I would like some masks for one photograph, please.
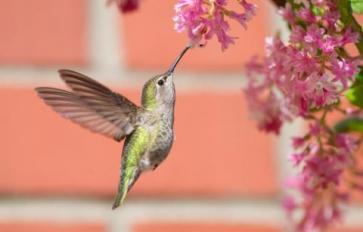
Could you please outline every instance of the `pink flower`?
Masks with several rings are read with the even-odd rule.
[[[257,120],[258,124],[258,128],[267,132],[271,132],[279,134],[283,119],[282,114],[280,110],[280,104],[272,92],[268,92],[267,88],[260,86],[254,86],[250,85],[245,91],[247,102],[250,110],[251,110],[253,117]]]
[[[358,42],[359,38],[359,33],[352,31],[351,27],[348,27],[344,32],[343,36],[341,38],[340,45],[346,45],[344,44],[354,43]]]
[[[249,3],[245,0],[241,0],[241,4],[245,10],[245,12],[244,13],[240,13],[234,12],[235,11],[230,12],[230,17],[236,20],[246,29],[247,29],[247,22],[250,21],[255,14],[256,9],[256,5]]]
[[[308,108],[318,108],[327,105],[331,104],[337,101],[338,97],[338,93],[336,85],[329,76],[325,74],[321,75],[317,73],[313,73],[309,76],[308,76],[304,82],[308,85],[304,93],[304,98],[309,100],[306,101],[310,102],[310,107]]]
[[[295,176],[291,176],[286,179],[284,183],[284,187],[285,186],[290,188],[299,190],[303,188],[304,180],[303,176],[301,175],[297,175]]]
[[[312,13],[310,9],[305,8],[301,8],[298,12],[297,10],[297,17],[298,17],[302,20],[307,23],[311,23],[315,22],[316,19],[314,14]]]
[[[202,3],[202,0],[180,0],[175,6],[176,15],[174,16],[175,28],[176,32],[181,32],[187,29],[189,38],[190,38],[192,43],[195,44],[199,42],[207,31],[207,26],[204,19],[200,16],[207,14],[208,10]]]
[[[308,140],[304,137],[294,137],[293,136],[292,141],[293,146],[295,149],[300,148],[306,144],[306,140]]]
[[[275,100],[282,109],[279,111],[274,109],[274,112],[279,112],[285,115],[306,117],[312,109],[319,109],[337,102],[342,91],[347,89],[349,83],[358,71],[359,59],[345,58],[340,57],[336,50],[341,47],[347,44],[357,40],[357,34],[352,32],[349,28],[342,31],[337,24],[331,25],[327,14],[334,18],[339,17],[339,13],[334,5],[327,1],[317,1],[320,7],[326,9],[319,18],[315,16],[310,7],[310,1],[301,1],[302,5],[297,9],[293,9],[288,3],[282,12],[284,16],[290,22],[292,30],[289,43],[285,44],[278,36],[266,39],[266,58],[256,66],[263,67],[263,72],[258,74],[266,76],[265,77],[270,89],[274,89]],[[276,114],[273,118],[280,118],[280,120],[272,120],[274,126],[279,124],[285,121],[285,116],[278,117]],[[301,26],[302,18],[309,25],[306,27]]]
[[[308,26],[305,37],[304,36],[304,41],[307,43],[315,43],[316,46],[316,44],[324,34],[324,29],[319,27],[319,26],[315,24],[312,24]]]
[[[320,39],[319,42],[319,46],[324,53],[332,53],[339,45],[339,41],[337,41],[337,39],[329,35],[326,35],[326,36]]]
[[[345,156],[347,156],[347,153],[351,153],[355,150],[357,149],[358,141],[357,139],[348,134],[337,134],[337,135],[335,138],[335,142],[341,153]]]
[[[305,50],[301,51],[291,48],[289,50],[291,54],[292,58],[290,62],[290,64],[297,72],[302,73],[312,73],[316,71],[317,69],[318,61],[317,57],[313,57],[310,53]]]
[[[253,116],[258,123],[258,128],[267,132],[271,132],[279,134],[281,126],[283,122],[291,120],[289,113],[289,110],[284,108],[284,104],[283,100],[278,98],[271,87],[270,85],[274,83],[268,79],[259,80],[254,74],[259,74],[264,72],[264,67],[257,62],[256,57],[254,57],[246,66],[246,70],[248,75],[247,77],[249,81],[247,86],[244,90],[247,101],[248,106]]]
[[[287,2],[285,5],[285,8],[281,8],[279,11],[279,14],[288,22],[286,23],[293,24],[295,21],[295,15],[293,10],[291,4]]]
[[[302,43],[302,40],[303,42],[305,35],[306,37],[306,33],[305,31],[301,26],[297,25],[292,28],[292,33],[291,33],[289,42],[292,44],[298,44]]]
[[[123,12],[124,13],[130,12],[135,10],[138,9],[139,5],[139,0],[108,0],[107,3],[108,4],[112,4],[113,2],[118,5],[119,10]]]
[[[285,198],[284,196],[282,203],[283,207],[287,213],[289,217],[293,216],[291,214],[295,211],[298,206],[295,199],[293,197],[287,196]]]
[[[312,3],[317,6],[321,6],[326,3],[324,2],[327,0],[312,0]]]
[[[294,231],[303,232],[324,230],[331,224],[342,219],[342,205],[346,203],[348,196],[341,187],[343,173],[354,164],[353,153],[357,147],[357,141],[351,134],[338,134],[326,124],[326,114],[336,109],[342,92],[349,87],[358,71],[361,58],[352,58],[340,51],[343,46],[358,41],[359,35],[338,22],[340,15],[335,2],[328,0],[295,0],[292,7],[288,2],[281,13],[291,28],[291,33],[288,43],[284,43],[278,36],[266,40],[265,58],[260,63],[256,57],[247,66],[247,86],[245,90],[248,105],[253,117],[257,119],[259,129],[272,132],[278,133],[283,123],[298,117],[311,121],[308,132],[304,137],[297,137],[293,139],[293,146],[295,150],[289,157],[293,165],[299,169],[299,173],[286,182],[287,186],[297,191],[300,196],[298,203],[291,197],[284,200],[283,205],[289,216],[294,219],[295,225]],[[314,114],[319,110],[322,114]]]
[[[178,32],[187,31],[190,40],[192,44],[204,43],[208,40],[216,36],[221,45],[222,49],[223,50],[227,49],[229,45],[234,43],[235,37],[229,35],[228,32],[230,28],[227,18],[233,19],[239,22],[243,27],[247,28],[247,23],[255,13],[256,6],[247,2],[246,0],[240,0],[239,3],[244,8],[244,12],[240,13],[227,9],[228,0],[213,0],[208,1],[198,0],[179,0],[175,7],[176,14],[173,19],[175,23],[175,30]]]
[[[352,80],[356,74],[357,74],[359,69],[358,66],[360,62],[360,60],[359,59],[339,58],[333,58],[331,62],[332,67],[332,72],[335,76],[335,80],[339,80],[342,84],[345,90],[348,86],[348,81]]]
[[[227,49],[230,44],[234,44],[234,39],[237,39],[234,37],[232,37],[227,34],[227,31],[229,31],[229,24],[224,20],[224,16],[220,13],[216,12],[214,16],[214,20],[209,22],[209,30],[205,35],[204,39],[209,39],[216,35],[219,42],[220,42],[222,49],[223,50]]]
[[[309,137],[295,139],[299,146],[303,142],[302,151],[295,152],[290,158],[294,166],[301,166],[301,172],[294,177],[290,177],[286,183],[288,187],[293,188],[300,192],[303,198],[301,204],[290,208],[285,206],[286,213],[291,216],[295,210],[303,210],[303,216],[297,219],[295,231],[312,231],[325,228],[333,222],[341,218],[341,205],[347,201],[347,194],[340,191],[341,177],[343,172],[351,163],[351,154],[356,148],[356,140],[351,135],[345,134],[332,134],[325,128],[320,125],[319,121],[309,125]]]
[[[294,153],[289,156],[290,161],[291,161],[293,166],[295,167],[299,166],[301,162],[305,157],[307,154],[305,152],[302,152],[298,153]]]

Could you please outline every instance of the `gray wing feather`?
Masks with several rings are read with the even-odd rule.
[[[71,88],[72,92],[50,87],[39,87],[35,89],[40,97],[54,110],[64,117],[94,132],[99,133],[112,138],[120,142],[124,137],[132,132],[137,124],[137,115],[141,109],[125,97],[113,91],[94,80],[82,74],[69,70],[59,70],[60,75],[67,85]]]

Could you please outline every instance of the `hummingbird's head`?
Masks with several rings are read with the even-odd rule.
[[[165,73],[156,76],[146,82],[143,88],[142,95],[142,104],[145,108],[150,109],[154,109],[160,106],[173,106],[175,102],[175,87],[173,81],[173,77],[174,71],[177,65],[183,56],[186,52],[192,46],[187,46],[180,54],[175,61]]]

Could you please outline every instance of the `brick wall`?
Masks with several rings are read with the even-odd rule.
[[[177,100],[175,121],[176,139],[169,157],[156,171],[145,174],[135,186],[125,204],[114,212],[111,207],[118,181],[120,156],[122,145],[99,135],[93,134],[59,117],[39,100],[33,90],[35,86],[46,85],[64,87],[57,75],[57,68],[71,68],[89,75],[124,94],[135,102],[139,102],[141,86],[147,79],[165,69],[186,43],[186,38],[175,33],[170,19],[173,13],[173,1],[159,0],[157,11],[153,1],[144,1],[138,12],[122,17],[112,8],[105,8],[104,0],[49,0],[9,1],[1,0],[0,15],[0,27],[2,31],[0,42],[0,142],[0,231],[111,232],[119,231],[132,232],[180,232],[184,231],[267,232],[283,231],[285,227],[284,215],[279,206],[282,193],[281,181],[290,171],[286,159],[289,143],[288,136],[297,132],[300,127],[298,123],[284,128],[282,137],[277,139],[258,132],[253,121],[249,117],[240,89],[243,83],[242,63],[252,54],[262,54],[264,36],[271,34],[271,29],[279,26],[272,7],[261,0],[258,14],[246,32],[235,24],[233,31],[240,39],[235,46],[222,54],[216,42],[210,42],[206,49],[193,50],[178,68],[176,75]],[[354,207],[347,219],[349,228],[340,231],[363,231],[362,212],[359,207]]]

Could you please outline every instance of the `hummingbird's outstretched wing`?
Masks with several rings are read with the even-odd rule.
[[[92,131],[111,137],[117,141],[121,141],[124,137],[132,132],[138,123],[138,115],[141,109],[125,97],[112,91],[108,88],[94,80],[82,74],[68,70],[59,70],[61,77],[72,90],[72,92],[50,87],[41,87],[35,88],[39,96],[54,110],[64,117]]]

